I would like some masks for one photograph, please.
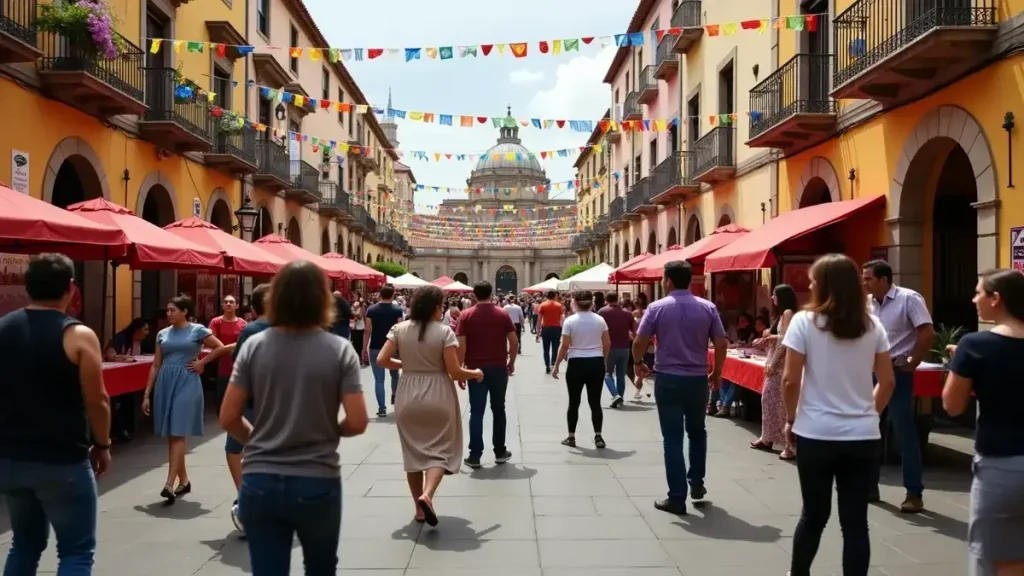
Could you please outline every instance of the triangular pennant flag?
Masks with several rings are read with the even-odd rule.
[[[515,57],[520,58],[527,56],[528,50],[528,43],[513,43],[509,45]]]
[[[493,44],[481,44],[480,47],[482,51],[484,56],[489,56],[493,48]]]
[[[724,35],[727,36],[734,35],[737,29],[737,25],[735,22],[733,22],[722,24],[722,30]]]
[[[377,58],[383,55],[385,49],[377,48],[370,48],[367,52],[368,59],[372,60]]]
[[[591,44],[594,39],[594,37],[582,37],[581,39],[584,44],[587,45]]]
[[[579,47],[580,41],[579,39],[566,39],[562,41],[566,52],[579,51]]]
[[[162,39],[152,39],[150,47],[150,54],[157,54],[161,47]]]
[[[720,26],[717,24],[710,24],[705,26],[706,33],[710,37],[715,37],[719,35],[720,30]]]

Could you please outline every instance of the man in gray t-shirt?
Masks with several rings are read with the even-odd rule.
[[[338,417],[343,395],[362,393],[359,371],[359,359],[350,342],[326,331],[286,331],[272,328],[251,337],[243,346],[235,362],[231,383],[247,391],[253,401],[254,413],[253,430],[243,453],[243,473],[279,474],[289,476],[340,477],[338,447],[342,432],[339,425]]]

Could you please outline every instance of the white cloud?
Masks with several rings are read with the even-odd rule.
[[[525,84],[538,82],[544,79],[544,73],[540,71],[534,71],[527,69],[519,69],[509,73],[509,81],[513,84]]]
[[[530,111],[532,117],[552,118],[591,119],[598,120],[608,108],[611,100],[608,86],[602,82],[617,49],[610,45],[591,57],[577,57],[557,67],[554,84],[550,89],[537,92],[530,101]]]

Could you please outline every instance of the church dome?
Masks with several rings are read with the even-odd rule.
[[[473,171],[476,176],[492,171],[499,172],[506,174],[513,173],[534,176],[540,179],[545,179],[546,175],[537,157],[524,147],[519,139],[517,121],[511,116],[510,107],[508,114],[503,123],[497,143],[481,155]]]

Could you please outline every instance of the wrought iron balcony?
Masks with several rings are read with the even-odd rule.
[[[641,104],[639,98],[639,93],[634,91],[627,94],[624,105],[623,114],[623,121],[634,121],[643,119],[643,113]]]
[[[837,117],[837,104],[829,94],[833,56],[828,54],[797,54],[761,82],[750,91],[750,121],[748,146],[775,148],[787,151],[797,147],[811,146],[826,139],[835,129]]]
[[[139,124],[140,137],[165,149],[180,153],[197,151],[206,152],[212,148],[212,117],[205,96],[201,96],[197,91],[189,90],[188,95],[178,94],[181,87],[178,83],[176,71],[170,67],[153,68],[145,68],[146,80],[146,89],[145,102],[148,107]]]
[[[322,198],[320,188],[320,171],[315,167],[300,159],[290,159],[290,184],[285,190],[287,198],[295,200],[303,204],[310,204],[320,202]]]
[[[257,170],[257,142],[258,134],[251,124],[247,123],[240,129],[225,119],[218,119],[214,122],[213,141],[213,149],[204,156],[206,164],[234,175],[245,174],[251,174]]]
[[[326,180],[321,180],[319,184],[319,189],[321,197],[319,208],[320,213],[328,216],[337,217],[348,217],[351,213],[351,203],[349,194],[343,190],[337,182]]]
[[[257,138],[256,147],[256,154],[257,168],[252,177],[254,187],[263,188],[276,192],[289,187],[291,182],[289,159],[286,150],[283,145],[276,143],[265,137]]]
[[[595,238],[600,239],[608,237],[610,233],[609,226],[609,214],[606,213],[599,217],[595,222],[593,227],[593,231]]]
[[[623,196],[619,196],[609,201],[609,227],[612,229],[619,227],[625,223],[626,203],[626,198]]]
[[[731,126],[718,126],[697,140],[693,145],[692,149],[694,164],[693,173],[696,181],[710,184],[731,178],[735,173],[735,128]]]
[[[982,59],[994,42],[997,30],[997,0],[858,0],[832,21],[837,55],[832,95],[837,98],[869,99],[891,104],[913,99],[963,74]]]
[[[589,251],[591,247],[591,233],[583,231],[585,232],[580,232],[573,235],[571,241],[571,249],[575,252],[580,252]]]
[[[639,79],[639,95],[638,99],[640,103],[649,105],[653,103],[657,100],[659,89],[659,81],[655,73],[655,66],[649,65],[642,70]]]
[[[635,182],[626,195],[626,218],[634,218],[657,211],[657,207],[652,201],[651,187],[652,181],[652,177],[643,177]]]
[[[702,36],[704,32],[702,24],[702,0],[683,0],[676,9],[671,18],[671,27],[682,29],[673,46],[673,52],[684,55]]]
[[[348,224],[352,228],[363,233],[365,235],[372,235],[376,230],[376,222],[370,216],[364,207],[360,205],[355,205],[352,209],[353,220]]]
[[[41,35],[40,47],[43,55],[37,62],[37,68],[44,93],[73,107],[103,119],[125,114],[141,115],[146,109],[144,98],[145,87],[143,66],[144,52],[119,34],[115,33],[118,42],[124,49],[116,58],[107,59],[97,51],[93,44],[86,42],[77,42],[56,33],[46,33]]]
[[[651,186],[652,200],[655,204],[670,205],[678,204],[691,195],[698,193],[700,189],[700,184],[692,178],[693,154],[687,151],[676,151],[656,166],[652,172],[652,182]]]
[[[667,34],[657,43],[655,63],[655,77],[662,80],[667,80],[673,77],[678,73],[679,67],[679,60],[676,54],[673,50],[678,39],[678,34]]]
[[[38,9],[37,0],[0,0],[0,64],[21,63],[33,62],[41,56],[42,52],[37,45],[37,34],[36,17]]]

